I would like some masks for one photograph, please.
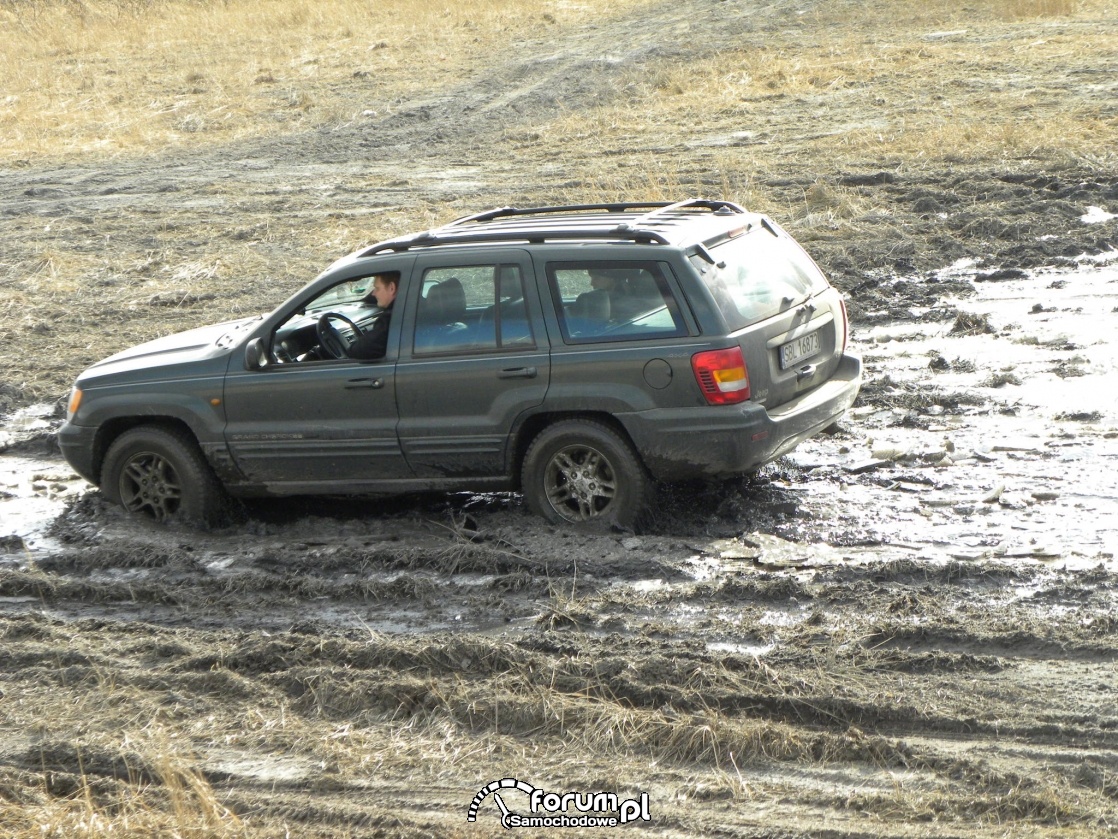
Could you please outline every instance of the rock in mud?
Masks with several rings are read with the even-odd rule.
[[[25,548],[24,540],[19,535],[11,534],[12,535],[0,536],[0,553],[14,553],[23,551]]]
[[[1004,485],[999,485],[981,499],[984,504],[993,504],[998,502],[1005,489]]]
[[[1085,422],[1083,423],[1096,422],[1102,420],[1102,414],[1098,411],[1081,411],[1079,412],[1061,412],[1054,417],[1058,421]]]
[[[908,450],[901,448],[889,446],[875,447],[872,451],[872,457],[879,460],[890,461],[897,461],[906,458],[909,454]]]
[[[978,282],[1011,280],[1018,279],[1022,279],[1027,276],[1026,272],[1017,268],[1004,268],[987,273],[980,273],[976,275],[974,279]]]
[[[892,461],[888,459],[875,458],[870,460],[861,461],[844,467],[846,472],[853,475],[863,474],[869,472],[892,465]]]

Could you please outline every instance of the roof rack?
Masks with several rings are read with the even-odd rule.
[[[463,217],[431,230],[384,241],[362,251],[360,256],[370,256],[378,253],[454,244],[472,244],[527,241],[533,243],[561,240],[622,240],[653,244],[670,244],[671,240],[663,233],[649,227],[665,216],[675,211],[697,209],[722,214],[746,213],[746,209],[730,202],[694,198],[676,202],[635,202],[572,205],[529,208],[503,207]],[[603,224],[609,214],[631,213],[638,210],[648,210],[643,214],[617,224]],[[542,220],[538,226],[529,223],[529,217],[549,216],[568,215],[568,219]],[[485,223],[514,218],[524,218],[519,224],[512,222],[486,229]],[[582,219],[572,214],[587,213]],[[594,216],[589,213],[606,214]]]
[[[621,239],[642,243],[670,244],[670,239],[655,231],[622,229],[618,227],[605,228],[573,227],[546,231],[479,231],[457,234],[443,234],[437,231],[431,231],[382,242],[362,251],[360,256],[369,256],[388,251],[404,251],[418,247],[431,247],[453,244],[471,244],[524,241],[535,243],[554,240]]]
[[[693,198],[677,202],[640,202],[606,203],[521,208],[508,206],[462,217],[450,222],[439,229],[464,225],[473,222],[477,223],[491,221],[501,218],[555,214],[567,214],[579,212],[598,212],[621,213],[648,208],[652,208],[632,224],[637,224],[666,212],[682,209],[706,209],[717,211],[724,208],[736,212],[745,212],[744,208],[731,202]]]

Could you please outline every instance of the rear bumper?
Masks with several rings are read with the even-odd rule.
[[[712,406],[657,410],[619,415],[646,466],[656,479],[669,481],[744,474],[784,454],[839,419],[855,400],[862,380],[862,362],[859,356],[848,354],[843,356],[837,369],[828,381],[795,399],[770,411],[754,403],[722,407]]]

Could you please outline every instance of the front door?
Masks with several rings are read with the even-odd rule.
[[[292,310],[266,338],[273,350],[272,361],[261,369],[247,369],[236,356],[227,375],[224,398],[227,419],[226,440],[238,467],[253,484],[264,484],[273,493],[359,492],[391,489],[391,482],[412,478],[397,436],[397,351],[401,326],[395,316],[390,323],[387,355],[381,360],[364,362],[347,358],[333,359],[317,345],[316,323],[323,311],[337,312],[367,327],[380,312],[366,287],[371,287],[371,279],[341,274],[339,285],[320,287],[308,302],[292,304]],[[407,265],[400,265],[405,280],[400,289],[406,288]]]
[[[394,391],[394,364],[388,363],[362,365],[347,360],[298,365],[254,371],[231,371],[226,380],[225,399],[228,421],[226,436],[233,457],[250,482],[270,484],[270,490],[294,493],[330,491],[356,493],[374,481],[409,477],[396,434],[397,416]]]

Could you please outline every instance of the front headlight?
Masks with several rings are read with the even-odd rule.
[[[76,386],[72,388],[67,410],[66,420],[70,421],[80,406],[82,400],[83,392]]]

